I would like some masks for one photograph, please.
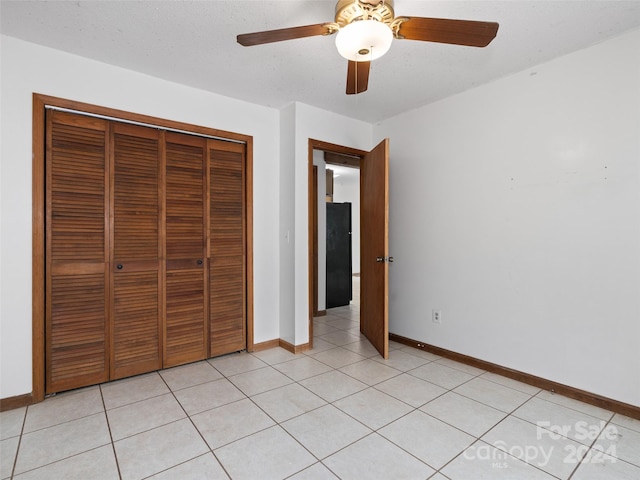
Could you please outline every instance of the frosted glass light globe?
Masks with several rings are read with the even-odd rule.
[[[374,20],[363,20],[352,22],[339,30],[336,37],[336,46],[340,55],[349,60],[356,61],[370,61],[379,58],[386,53],[389,49],[393,39],[393,34],[390,28],[384,23]]]

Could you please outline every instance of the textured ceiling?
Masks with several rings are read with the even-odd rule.
[[[334,36],[308,38],[244,48],[236,43],[236,34],[333,21],[335,1],[160,1],[16,1],[2,0],[0,4],[0,31],[4,34],[165,79],[254,103],[279,108],[295,100],[369,122],[375,122],[594,44],[640,26],[640,1],[587,1],[521,0],[423,1],[395,0],[395,15],[452,18],[498,22],[500,26],[496,39],[485,49],[395,39],[389,54],[372,63],[368,92],[355,96],[345,96],[346,61],[335,51]]]

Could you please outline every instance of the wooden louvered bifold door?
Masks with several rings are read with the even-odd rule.
[[[205,214],[206,186],[205,165],[207,140],[201,137],[168,132],[166,136],[165,150],[166,160],[166,315],[164,335],[164,366],[168,367],[207,358],[207,308],[205,292],[208,280],[205,274],[207,260],[205,254]]]
[[[246,236],[245,145],[102,118],[66,111],[46,110],[45,207],[45,393],[52,393],[91,385],[246,349],[247,285]]]
[[[151,128],[114,123],[111,149],[113,158],[112,211],[113,218],[112,245],[112,284],[113,306],[111,327],[112,333],[111,379],[119,378],[159,369],[162,365],[162,341],[161,330],[163,298],[161,289],[163,272],[161,264],[162,252],[161,232],[162,224],[160,177],[161,170],[159,132]]]
[[[246,286],[245,197],[244,182],[245,145],[209,140],[210,229],[209,242],[209,291],[210,355],[214,356],[241,350],[246,348]]]
[[[107,188],[108,180],[108,123],[98,119],[89,119],[72,114],[49,110],[47,114],[46,167],[46,280],[45,358],[46,368],[45,391],[48,393],[75,388],[109,380],[108,332],[109,303],[108,296],[108,226],[105,214],[108,204]]]

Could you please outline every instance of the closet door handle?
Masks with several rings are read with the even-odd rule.
[[[203,264],[203,260],[202,259],[198,259],[197,262],[198,265],[202,265]]]
[[[122,264],[118,264],[117,267],[118,270],[122,270],[123,269],[123,265]]]

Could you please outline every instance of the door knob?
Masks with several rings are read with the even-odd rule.
[[[394,261],[394,257],[390,256],[390,257],[377,256],[379,257],[376,257],[376,262],[381,263],[393,263]]]

